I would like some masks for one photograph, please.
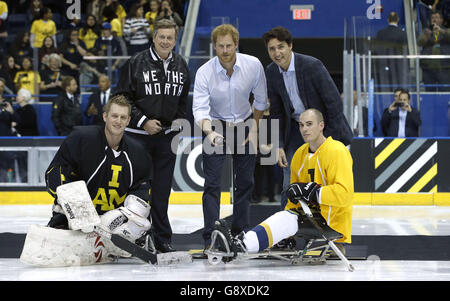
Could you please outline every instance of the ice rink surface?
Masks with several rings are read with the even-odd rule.
[[[18,259],[0,258],[0,280],[5,281],[152,281],[225,281],[372,281],[450,281],[450,261],[401,261],[381,260],[374,254],[368,254],[368,260],[352,260],[351,264],[355,267],[355,272],[349,272],[339,260],[329,260],[323,265],[292,265],[287,262],[268,259],[255,259],[211,266],[206,260],[196,259],[192,263],[164,266],[153,266],[142,263],[136,259],[122,259],[115,263],[91,266],[56,268],[38,268],[25,265]],[[450,235],[450,207],[424,206],[355,206],[353,214],[353,235]],[[51,207],[46,205],[34,206],[15,206],[0,206],[0,232],[25,233],[30,224],[46,224],[50,216]],[[191,233],[203,227],[201,205],[170,205],[169,215],[174,234]],[[221,217],[229,216],[232,212],[231,206],[222,206]]]

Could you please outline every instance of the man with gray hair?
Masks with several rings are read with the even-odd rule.
[[[153,35],[153,43],[150,49],[139,52],[129,59],[119,71],[119,81],[115,93],[125,95],[132,107],[131,121],[126,130],[128,134],[139,140],[151,156],[152,166],[147,167],[153,170],[153,175],[151,203],[152,207],[151,214],[156,249],[160,252],[167,252],[174,251],[171,245],[172,232],[167,213],[169,198],[172,186],[172,181],[176,158],[176,154],[172,149],[172,140],[175,136],[176,132],[165,134],[163,128],[170,127],[175,119],[186,118],[186,105],[190,84],[189,70],[187,64],[183,58],[173,51],[176,44],[178,31],[177,26],[173,21],[164,19],[155,23]]]

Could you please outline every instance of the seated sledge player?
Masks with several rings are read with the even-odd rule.
[[[143,200],[146,204],[141,205],[142,212],[133,212],[139,216],[147,220],[150,209],[149,203],[150,199],[150,187],[149,158],[138,142],[125,135],[124,131],[130,120],[131,107],[124,96],[118,95],[111,98],[104,107],[103,118],[105,122],[105,126],[88,126],[78,127],[65,139],[48,168],[45,175],[48,192],[56,198],[53,207],[52,217],[48,224],[49,227],[60,229],[68,229],[68,221],[57,199],[56,188],[61,185],[81,180],[85,181],[90,196],[98,214],[103,215],[102,220],[112,221],[121,216],[124,203],[130,204],[131,207]],[[143,226],[131,227],[136,230],[136,234],[150,227],[150,221],[138,223]],[[128,195],[133,195],[138,198],[130,198],[131,202],[124,202]]]
[[[353,183],[352,158],[350,152],[341,142],[334,140],[330,137],[326,138],[323,134],[325,124],[321,112],[315,109],[309,109],[300,114],[299,123],[300,131],[305,143],[294,154],[291,164],[291,183],[287,191],[288,202],[284,210],[276,213],[246,233],[242,233],[234,238],[224,220],[216,221],[215,229],[224,234],[231,250],[236,258],[237,253],[257,253],[275,245],[280,241],[296,234],[299,229],[299,217],[301,206],[297,200],[301,199],[309,205],[319,205],[321,214],[331,228],[343,235],[341,239],[334,241],[340,243],[351,243],[351,227],[353,196],[354,188]]]

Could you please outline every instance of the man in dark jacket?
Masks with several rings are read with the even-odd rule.
[[[266,74],[268,85],[268,96],[270,103],[270,109],[271,119],[279,119],[279,138],[278,163],[283,169],[283,176],[282,209],[286,203],[285,191],[290,183],[290,162],[295,152],[304,142],[298,129],[297,121],[301,113],[307,109],[314,108],[323,113],[326,126],[324,130],[324,135],[340,141],[345,145],[349,145],[353,136],[352,131],[343,113],[343,104],[336,86],[322,62],[315,58],[293,52],[293,40],[289,31],[282,27],[276,27],[263,35],[263,39],[268,50],[269,55],[273,62],[266,67]]]
[[[80,102],[76,94],[78,86],[76,80],[72,76],[68,76],[63,79],[62,84],[62,88],[64,91],[57,97],[53,103],[53,108],[51,117],[58,135],[63,136],[69,135],[74,126],[82,125],[82,114],[81,109]]]
[[[375,40],[374,53],[378,55],[400,55],[407,54],[407,36],[406,31],[402,30],[398,25],[400,19],[398,14],[395,12],[391,12],[388,17],[388,26],[378,31]],[[377,77],[376,79],[377,83],[383,85],[378,90],[385,91],[390,91],[393,89],[389,85],[402,85],[407,84],[408,68],[408,63],[407,59],[377,59],[375,62],[375,72]]]
[[[444,24],[444,20],[441,12],[435,10],[431,15],[431,24],[429,28],[425,28],[418,38],[418,45],[422,47],[421,55],[450,55],[450,29],[446,28]],[[426,86],[426,91],[450,91],[449,82],[450,84],[450,59],[421,59],[420,62],[422,69],[422,73],[423,81]]]
[[[418,110],[410,106],[410,95],[408,91],[402,90],[399,95],[398,99],[395,99],[393,103],[389,107],[384,110],[381,121],[383,133],[386,137],[419,137],[419,127],[421,124],[420,114]]]
[[[177,36],[177,27],[174,22],[164,19],[156,23],[153,35],[153,44],[150,49],[139,52],[135,55],[119,70],[119,81],[115,93],[125,95],[132,106],[131,121],[126,130],[128,134],[134,136],[140,141],[151,156],[153,169],[151,165],[146,166],[153,171],[154,176],[152,184],[152,206],[151,215],[154,229],[155,247],[160,252],[167,252],[174,251],[171,244],[172,232],[167,213],[176,158],[176,150],[172,150],[172,139],[176,133],[166,134],[162,131],[164,127],[169,127],[175,119],[185,118],[186,110],[186,105],[190,84],[189,69],[183,58],[171,50],[175,47]]]
[[[125,128],[129,122],[131,109],[126,99],[120,95],[113,98],[107,103],[103,114],[105,126],[92,126],[76,127],[64,141],[46,171],[45,175],[47,190],[55,199],[53,210],[53,215],[48,225],[55,228],[67,229],[68,225],[66,215],[57,209],[58,205],[56,192],[56,188],[63,184],[81,180],[86,182],[87,188],[96,210],[99,215],[122,206],[126,196],[132,194],[148,202],[150,201],[150,185],[151,177],[148,169],[149,159],[148,155],[138,142],[124,134]]]
[[[108,100],[112,95],[110,85],[110,81],[107,75],[100,75],[98,83],[98,90],[94,91],[89,98],[89,102],[86,110],[85,115],[90,118],[92,117],[92,123],[98,125],[104,125],[103,116],[103,108]]]

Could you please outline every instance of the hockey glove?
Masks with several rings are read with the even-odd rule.
[[[313,203],[317,203],[318,199],[317,192],[320,187],[321,186],[314,182],[304,183],[299,183],[301,182],[297,183],[294,183],[289,186],[286,192],[286,195],[289,200],[295,204],[299,202],[297,200],[302,199],[308,203],[312,202]]]

